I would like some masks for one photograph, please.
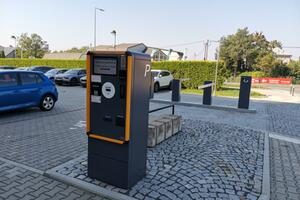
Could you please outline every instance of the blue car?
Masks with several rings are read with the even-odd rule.
[[[54,108],[55,103],[58,99],[58,93],[54,83],[47,78],[43,73],[39,72],[22,71],[10,70],[0,71],[0,112],[3,111],[33,107],[40,107],[40,109],[45,111],[49,111]]]

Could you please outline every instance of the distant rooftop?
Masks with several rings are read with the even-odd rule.
[[[81,53],[46,53],[43,58],[44,59],[68,59],[72,60],[85,59],[85,54]]]

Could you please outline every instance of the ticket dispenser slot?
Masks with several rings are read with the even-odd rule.
[[[87,57],[87,124],[88,146],[88,176],[110,184],[119,187],[127,189],[131,187],[138,181],[145,176],[146,170],[146,161],[149,101],[150,73],[148,73],[150,62],[150,56],[145,54],[127,51],[97,52],[88,52]]]

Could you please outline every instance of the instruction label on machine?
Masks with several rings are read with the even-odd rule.
[[[92,75],[91,78],[91,82],[97,83],[101,83],[101,76],[99,75]]]
[[[91,102],[96,103],[101,103],[101,96],[99,96],[91,95]]]

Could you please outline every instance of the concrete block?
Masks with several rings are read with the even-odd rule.
[[[156,128],[156,134],[157,132],[156,137],[157,135],[156,140],[156,144],[158,144],[162,142],[165,138],[165,127],[164,123],[156,121],[154,121],[148,124],[151,126],[155,126]]]
[[[171,119],[164,118],[160,118],[156,120],[156,121],[164,123],[165,129],[165,139],[166,139],[172,136],[173,127],[172,126],[173,124]]]
[[[150,147],[154,147],[156,145],[157,133],[157,128],[155,126],[149,125],[148,128],[148,135],[147,146]]]
[[[172,121],[172,133],[173,135],[177,133],[182,130],[182,117],[178,115],[163,115],[162,118],[171,119]]]

